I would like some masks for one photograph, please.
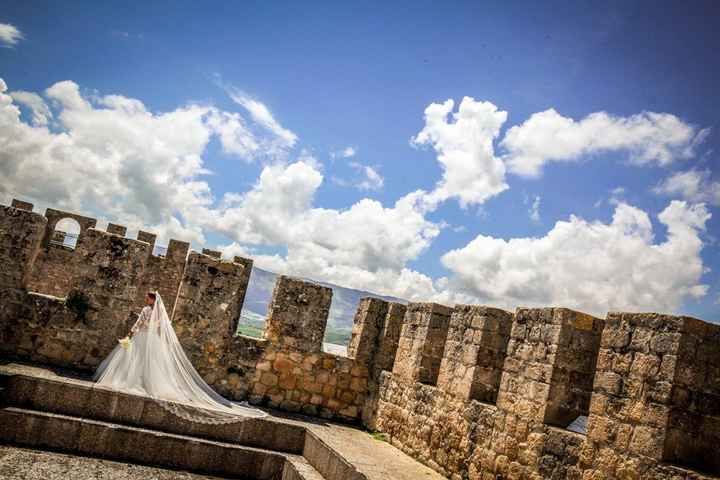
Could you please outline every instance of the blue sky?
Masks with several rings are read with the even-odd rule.
[[[95,2],[15,2],[0,11],[0,76],[6,85],[7,123],[0,124],[1,199],[16,196],[85,211],[135,227],[148,223],[161,234],[256,257],[257,265],[381,293],[446,302],[480,302],[504,306],[561,304],[602,314],[608,308],[681,312],[717,321],[720,282],[717,246],[720,194],[717,171],[718,39],[713,22],[720,10],[715,2],[609,2],[602,5],[580,2],[475,2],[446,4],[416,1],[360,4],[280,2],[234,3],[162,2],[99,5]],[[425,110],[435,103],[439,121],[428,124]],[[47,105],[46,120],[32,121],[39,104]],[[459,126],[451,115],[462,110],[468,123]],[[423,192],[399,207],[396,202],[419,189]]]

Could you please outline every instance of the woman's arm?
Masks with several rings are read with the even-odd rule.
[[[145,306],[142,310],[137,319],[130,332],[130,336],[134,335],[134,334],[144,326],[146,326],[147,322],[149,319],[151,311],[150,307]]]

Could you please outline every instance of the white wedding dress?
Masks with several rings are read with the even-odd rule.
[[[160,295],[156,294],[154,307],[145,306],[132,329],[133,335],[132,340],[128,348],[118,345],[99,366],[94,377],[96,386],[157,399],[160,405],[181,417],[191,421],[205,423],[229,423],[266,416],[261,410],[229,401],[214,391],[201,377],[189,361],[173,329]]]

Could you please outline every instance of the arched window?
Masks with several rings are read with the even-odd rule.
[[[50,240],[50,243],[72,249],[76,247],[78,237],[81,229],[79,223],[75,220],[71,218],[63,218],[57,222],[55,229]]]

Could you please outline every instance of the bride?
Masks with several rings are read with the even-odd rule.
[[[201,378],[186,356],[177,338],[160,296],[157,292],[149,292],[146,296],[146,305],[142,310],[128,337],[120,340],[119,344],[99,366],[94,376],[97,386],[153,398],[162,406],[182,418],[203,423],[228,423],[266,416],[262,411],[232,402],[219,395]]]

